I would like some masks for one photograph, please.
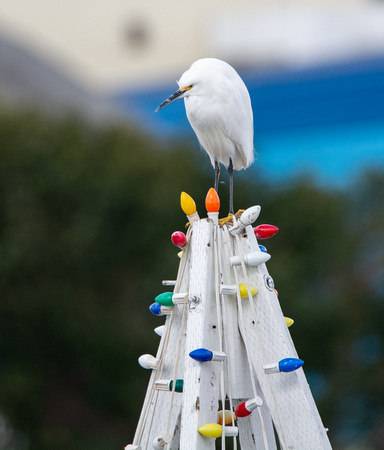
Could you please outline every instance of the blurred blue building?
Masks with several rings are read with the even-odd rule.
[[[276,180],[286,179],[299,174],[306,174],[318,180],[322,185],[345,186],[354,181],[361,171],[379,166],[384,167],[384,58],[357,60],[337,65],[326,65],[300,70],[285,70],[262,72],[250,69],[238,70],[249,90],[253,105],[257,159],[251,170],[261,176]],[[154,115],[154,110],[158,104],[176,90],[177,86],[175,82],[153,89],[118,92],[114,99],[128,116],[133,116],[146,130],[169,139],[186,137],[197,141],[186,118],[183,101],[178,101]]]

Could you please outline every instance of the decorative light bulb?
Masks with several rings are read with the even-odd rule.
[[[154,330],[154,331],[158,336],[162,337],[164,333],[165,329],[165,325],[163,325],[156,327]]]
[[[211,423],[202,426],[198,429],[199,433],[206,437],[215,438],[221,437],[222,433],[222,426],[218,424]]]
[[[161,305],[166,306],[172,306],[174,305],[173,300],[173,292],[166,292],[159,295],[155,298],[155,301]]]
[[[184,213],[188,216],[194,214],[197,210],[196,205],[192,197],[185,192],[183,192],[182,191],[180,200],[181,204],[181,207]]]
[[[294,320],[288,317],[284,317],[285,321],[287,325],[287,327],[290,327],[292,324],[293,326]]]
[[[167,314],[171,314],[172,310],[172,307],[163,306],[156,302],[152,303],[149,308],[152,313],[157,316],[162,316]]]
[[[187,216],[191,223],[192,222],[196,220],[199,220],[199,216],[197,212],[196,205],[194,201],[191,196],[184,192],[183,193],[182,191],[180,200],[182,209]]]
[[[224,417],[225,425],[229,424],[236,420],[237,419],[236,414],[229,410],[222,411],[222,410],[218,412],[218,423],[221,425],[223,425],[223,415]]]
[[[258,226],[254,228],[254,232],[257,239],[267,239],[275,235],[279,230],[276,226],[265,224]]]
[[[296,358],[286,358],[279,361],[279,368],[281,372],[291,372],[296,370],[303,366],[304,362],[303,360]]]
[[[207,194],[205,201],[205,205],[208,213],[215,213],[219,211],[220,207],[220,200],[218,195],[215,189],[214,188],[210,188]]]
[[[249,400],[245,402],[240,403],[236,409],[235,412],[236,416],[241,417],[245,417],[251,414],[256,408],[261,406],[263,403],[262,399],[260,397],[256,397],[254,398]]]
[[[140,366],[146,369],[156,369],[158,368],[159,360],[152,355],[148,354],[143,354],[145,355],[140,356],[138,360]]]
[[[183,232],[179,231],[175,231],[171,236],[172,243],[176,246],[181,248],[185,246],[187,241],[186,235]]]
[[[189,353],[189,356],[193,359],[200,362],[215,361],[223,361],[226,357],[225,353],[212,351],[205,348],[199,348],[194,350]]]
[[[141,450],[141,446],[136,445],[132,444],[128,444],[128,445],[124,447],[124,450]]]
[[[181,251],[177,254],[180,259],[182,258],[183,252],[184,251]]]
[[[164,445],[162,445],[158,442],[158,438],[157,437],[155,438],[154,439],[152,443],[152,449],[155,450],[164,450]]]
[[[240,294],[241,298],[245,298],[248,297],[248,292],[247,285],[245,284],[240,284],[239,287]],[[250,286],[251,295],[253,296],[257,294],[258,291],[252,286]]]
[[[244,226],[245,227],[251,224],[256,221],[260,213],[261,209],[260,205],[256,205],[245,210],[241,215],[239,220]]]
[[[259,245],[259,250],[260,248],[261,252],[267,253],[267,250],[265,246],[261,245]]]
[[[257,266],[268,261],[271,257],[271,255],[270,254],[259,251],[253,251],[255,252],[251,252],[244,255],[244,261],[247,265],[252,266]],[[234,257],[230,257],[231,266],[232,265],[239,265],[241,264],[241,260],[240,256],[232,256]]]
[[[226,437],[238,436],[238,428],[232,426],[228,427],[224,427],[225,429],[224,431],[222,426],[218,424],[211,423],[202,426],[198,429],[199,433],[206,437],[215,438],[221,437],[224,433]]]
[[[177,379],[175,385],[175,392],[179,392],[179,393],[183,392],[183,386],[184,380],[182,379]],[[171,392],[173,389],[173,380],[171,380],[169,386]]]
[[[271,373],[286,372],[291,372],[296,370],[303,366],[304,362],[300,359],[296,358],[285,358],[275,363],[264,365],[263,366],[265,372],[271,374]]]
[[[258,217],[260,213],[261,208],[258,204],[245,210],[237,221],[234,218],[234,224],[229,230],[232,235],[237,235],[241,233],[245,227],[253,223]]]
[[[159,303],[155,302],[156,303],[151,304],[149,308],[152,313],[157,316],[159,316],[164,315],[161,312],[161,305]]]

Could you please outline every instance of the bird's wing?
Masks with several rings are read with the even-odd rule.
[[[249,93],[243,81],[239,78],[230,84],[230,90],[227,83],[227,92],[224,92],[225,98],[223,103],[225,110],[225,114],[221,114],[224,119],[223,130],[226,134],[235,144],[235,154],[233,158],[234,168],[237,170],[248,167],[253,161],[254,157],[253,134],[253,115]]]

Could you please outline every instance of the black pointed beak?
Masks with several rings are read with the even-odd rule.
[[[178,89],[176,92],[169,97],[162,103],[159,105],[155,111],[156,112],[157,112],[164,107],[173,101],[181,96],[186,92],[185,89]]]

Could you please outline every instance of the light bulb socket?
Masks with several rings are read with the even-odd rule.
[[[279,365],[279,364],[280,363],[276,362],[274,363],[263,365],[263,368],[266,374],[280,373],[278,372],[280,372]]]
[[[173,298],[172,299],[174,304],[183,304],[188,303],[188,293],[175,293],[177,294],[173,294]]]
[[[223,429],[222,436],[229,437],[233,437],[238,436],[238,427],[234,426],[224,426]]]
[[[164,435],[154,438],[153,442],[152,443],[152,447],[154,450],[158,450],[162,449],[168,444],[172,441],[172,437],[169,433],[165,433]]]
[[[255,397],[245,402],[245,407],[248,411],[252,412],[253,411],[258,407],[262,406],[263,402],[261,398],[259,397]]]
[[[175,286],[176,284],[176,280],[163,280],[162,283],[163,286]]]
[[[220,212],[208,212],[208,214],[207,214],[209,219],[213,221],[212,222],[216,225],[218,225],[219,213]]]
[[[165,391],[170,391],[170,380],[156,380],[155,383],[155,388],[156,390]]]
[[[226,354],[224,352],[216,351],[212,351],[213,355],[211,361],[218,361],[220,362],[225,360],[226,358]]]
[[[220,285],[220,293],[224,295],[236,295],[237,293],[237,289],[235,285]]]
[[[198,213],[196,210],[196,212],[190,215],[187,215],[188,218],[190,223],[192,224],[195,221],[200,220],[200,218]]]

